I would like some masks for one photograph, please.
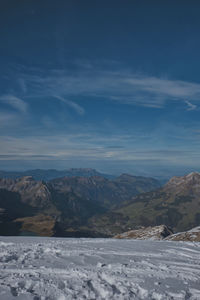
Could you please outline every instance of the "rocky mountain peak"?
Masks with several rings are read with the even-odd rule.
[[[200,193],[200,173],[196,172],[192,172],[184,176],[179,177],[177,176],[172,177],[167,183],[164,187],[164,190],[168,192],[178,192],[178,193],[182,191],[182,192],[186,190],[189,191],[193,190],[197,191],[197,189]]]
[[[8,179],[6,178],[0,179],[0,189],[7,189],[8,191],[15,192],[19,193],[23,202],[28,204],[34,207],[38,207],[51,206],[50,200],[51,196],[47,186],[44,182],[40,181],[36,181],[32,176],[25,176],[20,178],[14,179]]]
[[[198,172],[193,172],[189,173],[189,174],[185,176],[187,180],[199,180],[200,182],[200,173]]]

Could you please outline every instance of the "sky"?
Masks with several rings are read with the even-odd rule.
[[[200,21],[200,4],[198,0],[149,1],[123,0],[119,1],[73,0],[45,0],[41,1],[29,0],[1,0],[0,6],[0,170],[22,170],[38,168],[67,169],[73,167],[90,167],[111,174],[129,173],[137,175],[168,177],[194,171],[200,171]]]

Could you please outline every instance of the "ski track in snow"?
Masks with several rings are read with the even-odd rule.
[[[16,299],[54,300],[88,299],[92,300],[101,299],[118,300],[139,299],[166,300],[181,299],[200,300],[200,243],[156,241],[101,239],[72,239],[20,237],[0,237],[0,300]]]

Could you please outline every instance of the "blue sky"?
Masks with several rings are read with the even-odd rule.
[[[55,1],[7,0],[0,3],[0,143],[0,169],[13,169],[48,168],[66,169],[72,167],[92,167],[104,172],[116,174],[126,172],[138,175],[159,176],[168,177],[200,169],[200,58],[200,20],[199,16],[200,6],[199,1],[127,1],[86,1]]]

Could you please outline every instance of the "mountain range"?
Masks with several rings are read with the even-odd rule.
[[[196,172],[180,177],[173,177],[163,186],[156,180],[152,178],[123,174],[115,178],[107,178],[102,175],[84,176],[67,176],[46,181],[42,180],[36,180],[31,176],[26,176],[18,178],[0,178],[0,235],[24,235],[28,234],[48,236],[95,237],[111,237],[132,230],[140,229],[141,227],[156,226],[163,224],[172,228],[173,232],[184,231],[199,225],[200,221],[200,174]],[[82,173],[87,174],[92,169],[80,169]]]
[[[26,176],[14,179],[10,178],[0,178],[0,205],[1,211],[0,220],[1,224],[0,234],[23,234],[30,233],[38,235],[59,236],[108,236],[104,232],[96,231],[88,225],[88,222],[93,216],[102,215],[111,210],[116,208],[141,192],[146,192],[158,188],[160,185],[158,181],[152,178],[139,177],[123,174],[115,179],[108,179],[102,176],[98,176],[82,177],[78,176],[57,178],[47,182],[35,180],[32,176]]]
[[[149,192],[139,194],[131,199],[126,203],[102,216],[94,217],[90,220],[92,226],[94,226],[96,231],[101,231],[102,225],[103,225],[108,235],[120,233],[133,229],[139,228],[142,226],[154,226],[164,224],[171,227],[175,232],[187,230],[200,224],[200,173],[194,172],[181,177],[172,177],[164,186]]]

